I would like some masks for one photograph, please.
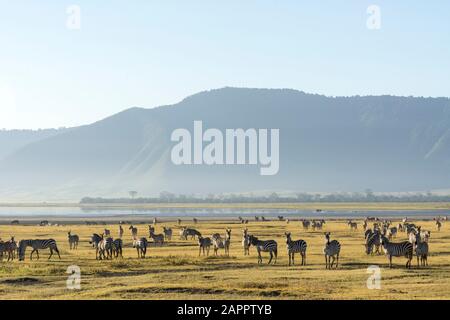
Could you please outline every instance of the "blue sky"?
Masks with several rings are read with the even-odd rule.
[[[161,1],[138,0],[128,1],[56,0],[50,1],[0,0],[0,128],[43,128],[87,124],[132,106],[151,107],[174,103],[195,92],[227,86],[277,88],[290,88],[329,95],[383,94],[425,96],[450,96],[450,23],[448,19],[450,1],[387,1],[383,0],[309,1],[230,0],[226,1],[197,0]],[[67,7],[74,4],[81,8],[81,30],[71,30],[66,27]],[[368,5],[379,5],[381,12],[381,30],[369,30],[366,25]]]

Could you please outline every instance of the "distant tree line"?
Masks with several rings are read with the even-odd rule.
[[[130,192],[130,197],[122,198],[103,198],[85,197],[79,202],[82,204],[120,204],[118,203],[131,204],[162,203],[299,203],[342,202],[450,202],[450,195],[439,195],[430,193],[398,194],[400,195],[386,194],[376,194],[369,190],[365,192],[320,194],[298,193],[294,196],[284,196],[274,192],[267,195],[228,194],[224,195],[209,194],[205,196],[177,194],[166,192],[161,192],[159,197],[137,197],[137,191]]]

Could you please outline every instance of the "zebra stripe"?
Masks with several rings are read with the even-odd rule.
[[[44,249],[50,249],[50,254],[48,258],[49,260],[52,256],[55,250],[58,255],[59,259],[61,259],[59,251],[57,247],[57,242],[53,239],[37,239],[31,240],[33,239],[28,239],[26,240],[21,240],[19,243],[19,261],[23,261],[25,258],[25,252],[27,247],[32,247],[33,249],[31,252],[30,256],[30,260],[32,260],[33,253],[36,252],[37,256],[38,261],[39,259],[39,250]]]
[[[148,240],[144,237],[133,241],[133,247],[136,248],[138,256],[138,258],[145,258],[147,250],[148,242]]]
[[[385,252],[389,259],[389,267],[392,268],[392,257],[401,257],[403,256],[407,258],[406,268],[411,268],[411,263],[413,252],[413,244],[408,241],[406,241],[399,243],[392,243],[384,236],[382,236],[382,245]]]
[[[68,233],[68,238],[70,250],[75,249],[77,249],[79,240],[79,236],[77,235],[72,235],[70,230]]]
[[[336,261],[336,265],[335,268],[337,268],[338,267],[339,257],[341,247],[340,243],[336,240],[334,240],[330,241],[330,233],[328,232],[326,233],[325,234],[325,245],[323,251],[325,256],[326,268],[326,269],[330,269],[332,268],[335,261]],[[332,258],[333,260],[330,259]]]
[[[199,252],[199,257],[201,253],[203,250],[203,255],[205,255],[205,249],[208,257],[209,255],[209,253],[210,247],[212,243],[211,239],[207,237],[206,238],[202,238],[201,235],[199,238],[198,236]]]
[[[291,233],[285,233],[286,239],[287,250],[289,258],[289,266],[291,266],[291,259],[292,261],[292,265],[294,265],[294,259],[295,253],[300,253],[302,260],[301,265],[306,265],[306,255],[307,243],[303,240],[299,240],[293,241],[291,238]]]
[[[262,264],[262,259],[261,252],[269,252],[270,254],[270,258],[268,264],[270,264],[273,258],[274,257],[275,257],[274,262],[274,264],[276,264],[277,256],[277,242],[273,240],[260,240],[256,237],[250,234],[249,238],[250,244],[256,247],[258,254],[258,264]]]

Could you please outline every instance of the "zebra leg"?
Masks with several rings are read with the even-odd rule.
[[[51,258],[53,254],[53,251],[50,247],[50,254],[48,258],[49,261],[50,259]]]
[[[55,251],[57,252],[59,259],[61,259],[59,251],[57,247],[55,245]]]
[[[392,255],[389,255],[389,267],[392,268]]]
[[[417,255],[417,267],[421,266],[419,264],[419,255]],[[422,260],[421,256],[420,259],[421,260]]]
[[[339,258],[339,253],[337,254],[336,267],[335,266],[336,270],[338,268]]]
[[[274,264],[275,265],[277,261],[277,249],[275,249],[274,252],[275,257]]]
[[[273,252],[272,251],[268,252],[270,253],[270,258],[268,264],[270,264],[273,258]]]

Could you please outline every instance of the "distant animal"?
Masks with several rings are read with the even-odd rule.
[[[257,216],[255,216],[255,221],[259,221],[259,217]]]
[[[49,225],[49,221],[45,220],[41,221],[39,225],[42,226],[48,226]]]
[[[69,246],[70,250],[75,249],[77,249],[79,240],[79,236],[77,235],[73,235],[72,236],[71,231],[68,232],[68,236]]]
[[[104,232],[105,237],[110,237],[111,235],[111,231],[110,230],[105,228],[104,231]]]
[[[332,269],[333,267],[334,262],[336,261],[335,269],[336,268],[338,267],[340,251],[341,249],[341,244],[336,240],[330,240],[330,232],[326,232],[328,233],[325,233],[325,244],[323,250],[325,257],[326,265],[326,269]]]
[[[278,216],[279,221],[283,221],[284,217],[282,216]]]
[[[242,245],[244,249],[244,255],[249,255],[249,250],[250,244],[249,239],[248,230],[246,227],[242,232]]]
[[[57,242],[53,239],[27,239],[25,240],[21,240],[19,243],[18,253],[19,257],[19,261],[23,261],[25,258],[25,252],[27,247],[32,247],[33,251],[32,249],[30,256],[30,260],[32,260],[33,255],[36,251],[38,261],[39,259],[39,250],[48,249],[50,250],[50,254],[48,258],[49,260],[52,256],[54,251],[58,254],[59,259],[61,259],[59,251],[57,247]]]
[[[366,231],[368,226],[367,220],[364,220],[363,224],[363,228],[365,232]]]
[[[298,240],[294,241],[291,238],[291,233],[289,232],[285,232],[286,239],[286,243],[289,260],[289,266],[291,266],[291,261],[293,266],[294,264],[294,259],[295,253],[300,253],[300,254],[302,258],[301,265],[306,265],[306,253],[307,245],[306,241],[302,240]]]
[[[15,220],[11,221],[11,224],[14,225],[19,225],[19,220]]]
[[[227,227],[226,232],[224,245],[225,253],[228,257],[229,255],[229,253],[231,241],[231,229],[228,229]]]
[[[391,240],[391,239],[396,237],[398,229],[396,228],[398,227],[392,227],[388,229],[388,239]]]
[[[277,256],[277,242],[274,240],[260,240],[256,237],[252,235],[249,235],[249,240],[251,245],[255,246],[257,250],[258,256],[258,264],[262,264],[262,259],[261,252],[269,252],[270,254],[270,258],[268,264],[270,264],[274,257],[274,264],[276,264]]]
[[[155,225],[159,222],[158,221],[156,217],[154,218],[153,219],[153,225]]]
[[[221,235],[216,233],[211,236],[212,240],[213,247],[214,251],[214,255],[217,256],[218,254],[218,250],[220,249],[224,249],[225,247],[225,239],[224,239],[220,236]]]
[[[153,243],[154,241],[155,245],[157,244],[161,246],[163,245],[165,237],[164,234],[155,234],[154,231],[155,231],[154,227],[150,226],[149,227],[149,235],[152,240],[153,238]]]
[[[304,230],[308,230],[311,224],[312,223],[308,220],[302,220],[302,225]]]
[[[407,268],[411,268],[411,263],[413,252],[413,244],[408,241],[406,241],[399,243],[391,243],[386,236],[382,236],[382,241],[381,243],[386,254],[389,260],[389,267],[392,268],[392,257],[401,257],[403,256],[407,258],[406,267]]]
[[[171,241],[172,236],[172,232],[173,233],[171,228],[169,228],[163,227],[163,231],[165,239],[169,241]]]
[[[195,218],[193,218],[194,225],[195,224],[199,223],[197,222],[199,221]]]
[[[355,222],[350,221],[352,220],[348,220],[347,224],[349,225],[351,230],[357,230],[357,223]]]
[[[207,256],[209,256],[209,253],[210,247],[212,243],[211,239],[207,237],[206,238],[202,238],[201,235],[199,238],[198,236],[199,252],[199,257],[201,253],[203,250],[203,255],[205,255],[205,249],[206,251]]]
[[[177,219],[178,224],[179,226],[182,222],[182,220],[181,219]]]
[[[442,226],[442,223],[438,220],[436,220],[437,231],[438,230],[439,232]]]
[[[261,220],[263,221],[267,221],[265,217],[263,216],[261,216]]]
[[[98,260],[100,258],[99,255],[99,245],[100,243],[103,239],[103,237],[97,234],[93,234],[91,237],[91,240],[88,242],[94,247],[96,251],[96,259]]]
[[[183,229],[182,227],[182,239],[187,240],[187,237],[190,236],[191,238],[191,240],[195,238],[195,236],[201,236],[201,233],[195,229],[189,228],[184,227]]]
[[[131,229],[132,239],[132,240],[136,240],[137,239],[138,231],[138,230],[135,226],[134,228],[132,224],[129,228],[130,231]]]
[[[13,235],[10,240],[6,242],[1,242],[0,240],[0,262],[2,258],[3,260],[3,256],[6,252],[8,254],[8,258],[7,261],[13,261],[15,258],[15,253],[17,250],[17,244],[15,241]]]
[[[133,248],[136,248],[137,252],[138,258],[145,258],[147,250],[148,242],[146,238],[144,236],[143,238],[137,239],[133,241]]]

